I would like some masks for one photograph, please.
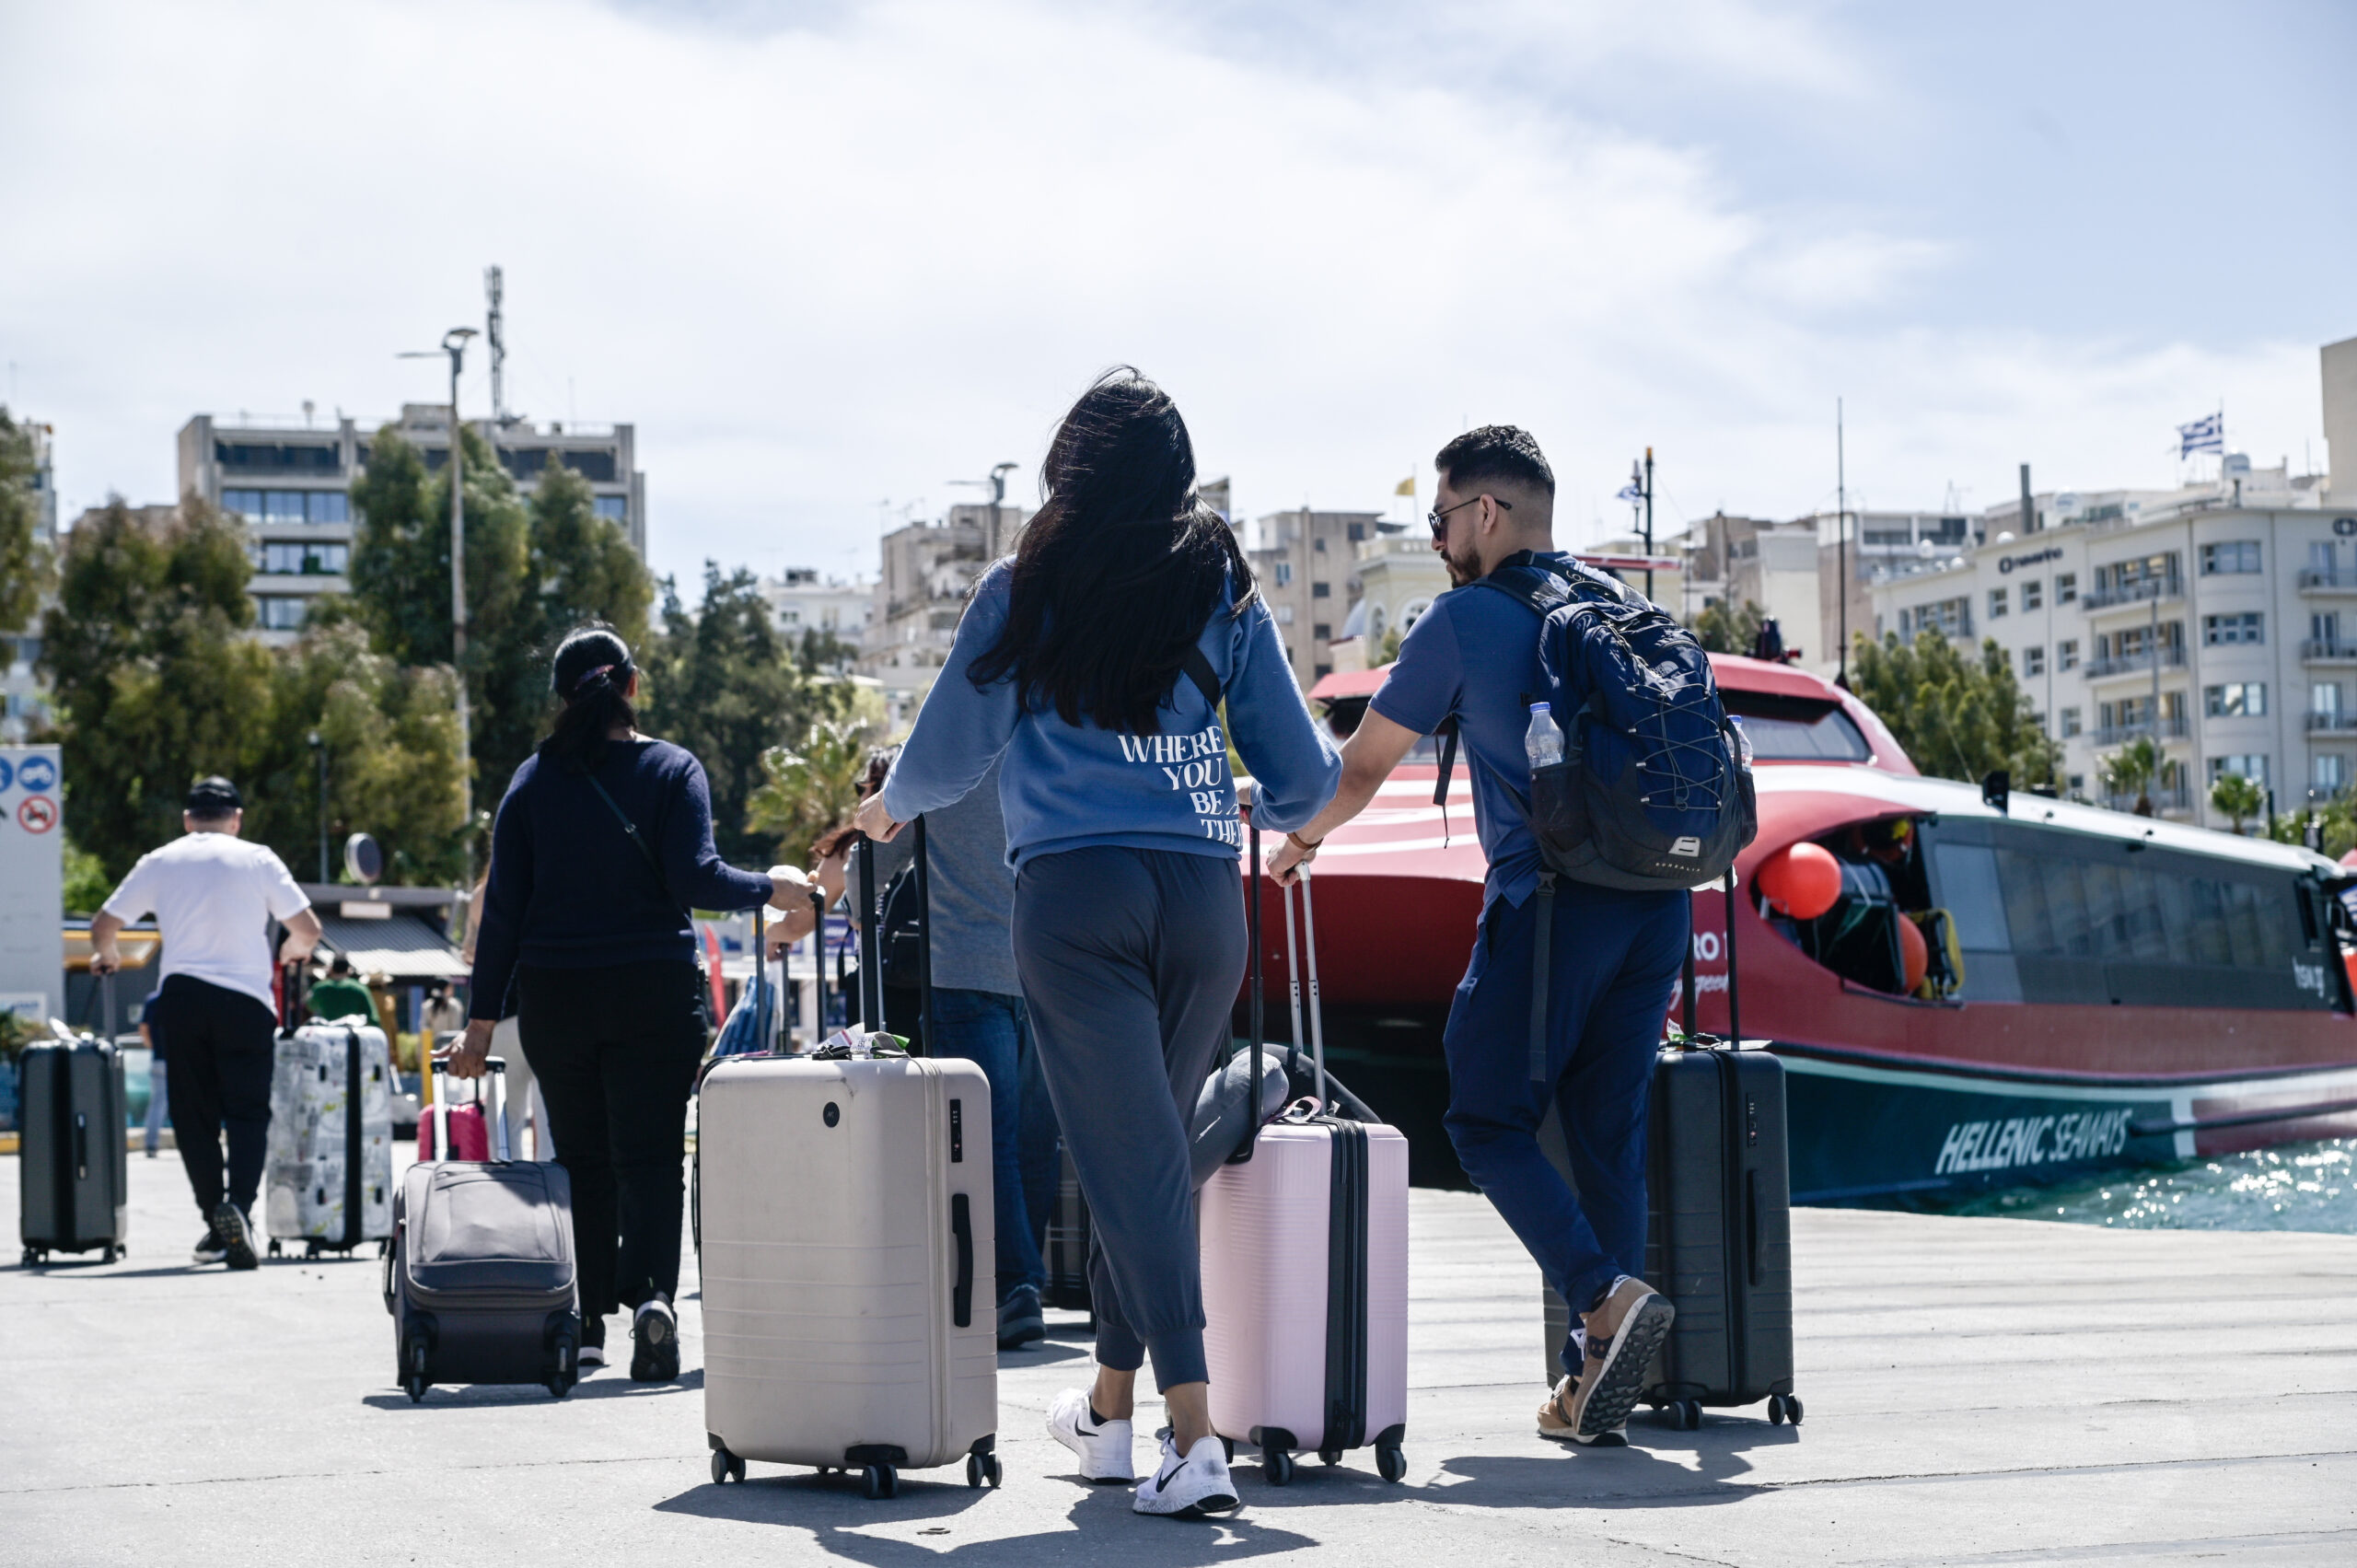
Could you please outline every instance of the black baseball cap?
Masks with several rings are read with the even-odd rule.
[[[189,814],[199,817],[221,816],[242,809],[242,798],[238,789],[230,781],[219,776],[210,776],[197,781],[192,785],[185,799],[185,809]]]

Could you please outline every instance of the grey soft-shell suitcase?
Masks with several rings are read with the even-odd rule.
[[[113,1044],[86,1037],[29,1043],[19,1056],[20,1225],[24,1264],[44,1262],[52,1252],[99,1252],[99,1262],[110,1262],[122,1255],[126,1229],[127,1146],[126,1093],[122,1063]]]
[[[1801,1421],[1803,1406],[1794,1393],[1789,1179],[1783,1067],[1773,1054],[1693,1031],[1695,979],[1690,943],[1684,975],[1685,1029],[1661,1051],[1652,1076],[1648,1116],[1646,1279],[1675,1303],[1677,1318],[1647,1376],[1643,1399],[1684,1430],[1698,1427],[1702,1407],[1738,1407],[1766,1400],[1771,1422]],[[1551,1385],[1569,1320],[1562,1297],[1545,1289],[1546,1376]],[[1540,1133],[1549,1158],[1570,1175],[1560,1126],[1551,1115]],[[1729,941],[1730,1035],[1739,1039],[1733,944]],[[1734,914],[1730,877],[1727,913]]]
[[[415,1402],[435,1383],[541,1384],[562,1400],[576,1381],[580,1324],[567,1171],[556,1163],[510,1161],[505,1136],[504,1062],[493,1058],[494,1159],[484,1162],[439,1160],[412,1165],[395,1199],[392,1244],[386,1261],[385,1300],[396,1324],[398,1379]],[[447,1086],[435,1074],[436,1147],[447,1148]]]

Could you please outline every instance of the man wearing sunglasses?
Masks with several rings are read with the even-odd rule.
[[[1670,1304],[1639,1278],[1645,1237],[1644,1132],[1651,1069],[1689,934],[1683,893],[1633,892],[1559,881],[1550,938],[1547,1083],[1529,1081],[1530,1016],[1539,853],[1527,822],[1528,693],[1539,690],[1538,616],[1517,598],[1478,581],[1511,560],[1565,560],[1551,540],[1554,480],[1537,442],[1515,426],[1483,426],[1450,441],[1435,457],[1440,481],[1428,525],[1454,584],[1415,624],[1359,727],[1342,748],[1343,779],[1330,805],[1271,856],[1270,872],[1289,882],[1328,833],[1361,812],[1417,739],[1454,719],[1469,764],[1479,835],[1489,864],[1479,937],[1444,1030],[1452,1096],[1445,1121],[1461,1163],[1582,1319],[1562,1351],[1565,1376],[1538,1413],[1542,1436],[1617,1446],[1653,1344],[1672,1314]],[[1576,1193],[1543,1156],[1536,1132],[1549,1109],[1559,1111],[1579,1185]]]

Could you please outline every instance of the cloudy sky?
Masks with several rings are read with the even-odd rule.
[[[174,433],[192,412],[378,417],[442,394],[438,367],[393,356],[481,318],[482,266],[506,268],[511,403],[531,415],[637,424],[657,568],[691,576],[704,562],[871,569],[879,524],[979,494],[949,483],[1012,459],[1022,494],[1059,411],[1100,366],[1130,360],[1171,387],[1191,421],[1206,476],[1232,474],[1239,508],[1395,506],[1392,487],[1467,423],[1526,424],[1555,461],[1574,542],[1624,523],[1611,497],[1636,451],[1656,447],[1665,525],[1716,508],[1789,516],[1831,501],[1835,398],[1846,400],[1852,491],[1877,508],[1991,504],[2028,459],[2043,488],[2172,483],[2169,426],[2217,407],[2256,461],[2322,466],[2316,346],[2357,332],[2355,8],[2336,3],[1777,6],[1736,0],[1252,5],[346,0],[339,5],[0,2],[0,351],[12,405],[55,426],[64,506],[171,495]]]

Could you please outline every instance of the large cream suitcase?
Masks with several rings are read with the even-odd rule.
[[[996,1486],[996,1309],[990,1089],[981,1068],[969,1061],[827,1052],[812,1056],[755,1056],[719,1061],[702,1082],[699,1116],[706,1423],[715,1481],[743,1479],[746,1459],[862,1471],[870,1498],[896,1495],[899,1469],[940,1467],[965,1457],[969,1484]]]

